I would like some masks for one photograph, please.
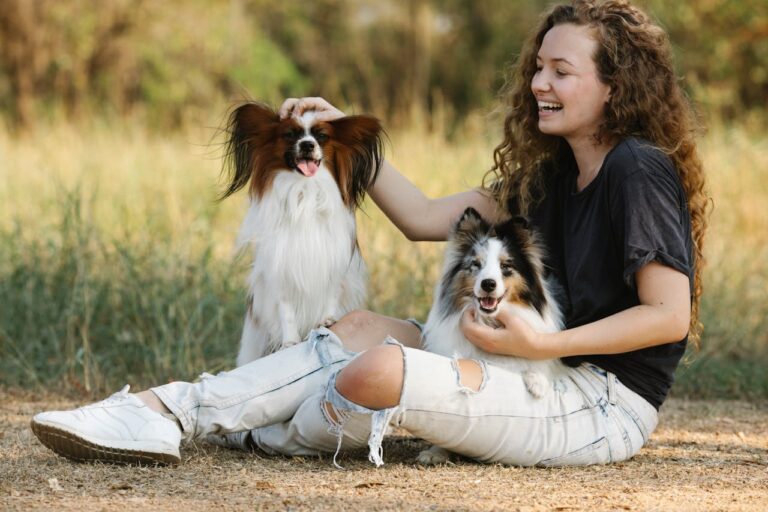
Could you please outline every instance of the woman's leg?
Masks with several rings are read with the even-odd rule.
[[[316,455],[325,452],[354,449],[373,443],[377,455],[379,440],[371,437],[371,431],[382,433],[389,420],[389,414],[399,403],[403,382],[404,368],[401,348],[393,343],[371,348],[340,371],[329,385],[329,389],[307,399],[289,421],[251,430],[246,436],[241,435],[234,437],[230,443],[215,440],[215,443],[243,449],[259,448],[267,453],[291,455]],[[477,391],[480,387],[482,379],[482,368],[476,361],[460,360],[456,363],[461,375],[460,380],[461,384]],[[370,414],[350,407],[346,400],[375,411]],[[344,397],[344,402],[333,405],[334,388]],[[372,455],[372,461],[380,464],[380,459]]]
[[[350,349],[345,347],[332,330],[324,329],[315,330],[306,341],[228,372],[193,383],[178,382],[153,388],[152,392],[178,420],[185,438],[240,431],[287,421],[307,398],[324,389],[329,377],[354,357],[355,352],[380,343],[385,333],[396,333],[411,344],[418,344],[418,329],[411,323],[365,312],[355,312],[339,322],[334,329],[347,333],[364,325],[366,332],[348,336]],[[79,459],[130,462],[166,462],[178,460],[178,434],[171,435],[173,422],[163,415],[156,402],[148,404],[125,390],[105,401],[73,411],[42,412],[33,419],[33,429],[46,446],[63,455]]]
[[[563,465],[604,463],[627,459],[640,449],[656,425],[657,413],[651,405],[617,381],[613,375],[588,365],[577,368],[565,368],[552,381],[547,395],[538,399],[530,395],[521,375],[493,366],[466,360],[457,361],[432,354],[391,345],[371,349],[340,371],[324,399],[345,416],[338,423],[347,437],[345,422],[355,421],[350,434],[356,444],[364,436],[362,416],[369,415],[371,459],[381,464],[380,442],[386,423],[382,424],[381,417],[408,430],[415,435],[449,450],[483,461],[520,465]]]
[[[304,407],[295,414],[302,420],[275,424],[271,422],[264,428],[264,422],[258,422],[257,427],[247,431],[237,431],[206,436],[209,442],[229,448],[248,450],[256,446],[270,453],[279,453],[289,455],[302,455],[315,454],[337,446],[337,436],[332,425],[328,424],[326,414],[331,414],[330,419],[335,420],[334,411],[320,410],[320,405]],[[371,312],[359,310],[346,315],[329,329],[339,337],[345,348],[354,352],[361,352],[380,345],[387,336],[396,337],[409,347],[417,347],[420,343],[420,330],[413,322],[388,317]],[[360,440],[354,440],[348,435],[344,447],[349,448],[358,445]],[[321,400],[326,388],[325,381],[314,399]]]
[[[332,332],[336,334],[345,348],[353,352],[362,352],[381,344],[386,337],[390,336],[396,339],[405,346],[416,348],[420,347],[420,331],[412,322],[382,315],[366,310],[356,310],[347,314],[329,328]],[[172,413],[152,390],[144,390],[136,395],[153,410],[160,413]]]

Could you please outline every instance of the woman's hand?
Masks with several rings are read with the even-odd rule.
[[[476,313],[474,309],[468,309],[464,314],[460,322],[460,328],[465,337],[478,348],[490,353],[515,356],[530,359],[547,359],[559,356],[552,353],[552,349],[547,342],[546,334],[536,332],[520,317],[511,313],[502,306],[495,319],[502,325],[498,328],[493,328],[480,323],[476,320]]]
[[[329,122],[346,116],[344,113],[332,105],[324,99],[319,97],[305,97],[303,98],[289,98],[284,101],[278,111],[280,118],[285,119],[293,115],[297,117],[301,116],[305,111],[315,111],[317,121]]]

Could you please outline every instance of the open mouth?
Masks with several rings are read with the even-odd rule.
[[[321,163],[321,160],[316,160],[308,158],[300,158],[296,160],[295,168],[305,176],[310,177],[314,176],[317,172]]]
[[[481,312],[485,314],[490,314],[495,313],[501,300],[501,297],[492,297],[488,296],[482,297],[477,297],[476,295],[475,299]]]
[[[538,110],[541,112],[556,112],[562,110],[563,105],[559,103],[539,101],[538,104]]]

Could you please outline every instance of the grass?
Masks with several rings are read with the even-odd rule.
[[[242,194],[221,203],[214,201],[219,188],[219,147],[209,144],[212,131],[185,131],[159,137],[132,123],[112,125],[95,122],[87,126],[52,125],[22,139],[0,131],[0,313],[0,385],[59,388],[102,393],[129,382],[142,386],[169,380],[194,378],[201,370],[218,371],[233,363],[244,309],[243,285],[247,262],[233,257],[232,246],[246,204]],[[701,145],[715,205],[706,250],[708,260],[702,316],[705,327],[702,351],[690,356],[680,371],[674,391],[678,396],[768,398],[768,319],[768,160],[768,138],[745,127],[716,127],[706,136]],[[371,272],[369,308],[398,317],[426,318],[442,252],[442,245],[409,243],[370,202],[359,215],[360,243]],[[495,137],[468,125],[459,142],[450,142],[440,129],[431,131],[417,126],[391,134],[390,160],[432,197],[477,185],[489,163]]]

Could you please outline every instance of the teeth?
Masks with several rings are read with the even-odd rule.
[[[553,110],[558,110],[562,108],[562,104],[558,103],[546,102],[542,101],[538,101],[538,108],[540,109]]]

